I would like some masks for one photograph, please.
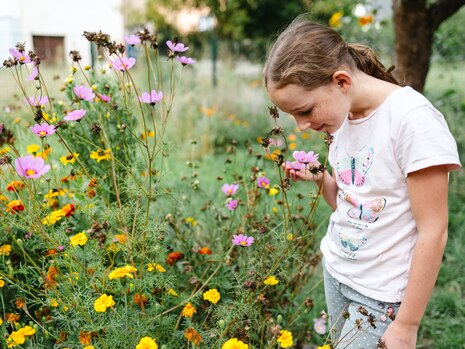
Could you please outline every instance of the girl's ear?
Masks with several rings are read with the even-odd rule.
[[[332,74],[332,82],[334,82],[339,88],[343,89],[344,92],[348,90],[352,85],[352,77],[350,73],[345,70],[339,70]]]

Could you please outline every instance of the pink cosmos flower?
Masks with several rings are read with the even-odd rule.
[[[34,126],[30,127],[31,131],[35,133],[37,135],[42,138],[55,133],[56,130],[55,127],[46,123],[41,123],[43,124],[35,124]]]
[[[192,58],[184,56],[181,57],[177,56],[176,55],[176,60],[177,60],[184,66],[192,64],[195,62]]]
[[[46,165],[44,159],[40,157],[35,157],[32,155],[27,155],[27,156],[15,159],[15,168],[19,176],[24,177],[27,179],[34,178],[39,178],[50,170],[50,165]]]
[[[227,197],[234,195],[238,189],[239,187],[239,185],[237,184],[224,184],[221,189],[223,193],[225,193]]]
[[[238,200],[234,199],[230,199],[232,200],[228,200],[226,204],[227,208],[231,211],[233,211],[237,208],[238,204]]]
[[[95,94],[93,93],[92,89],[83,85],[75,86],[73,90],[75,94],[80,100],[91,101],[95,98]]]
[[[26,98],[26,102],[33,106],[42,106],[46,104],[49,100],[47,96],[42,96],[36,97],[33,96]]]
[[[130,58],[124,57],[121,58],[117,57],[114,61],[111,61],[113,68],[122,71],[126,71],[133,67],[136,62],[136,59],[133,57],[128,57]]]
[[[250,236],[251,237],[241,234],[237,235],[233,235],[232,243],[237,246],[246,247],[251,246],[254,241],[254,238]]]
[[[153,106],[163,98],[163,93],[162,91],[158,92],[156,90],[152,90],[150,93],[150,94],[147,92],[143,92],[139,98],[139,101],[149,104]]]
[[[290,162],[292,161],[286,161],[286,167],[289,168],[294,169],[292,170],[298,171],[302,170],[306,167],[305,166],[303,163],[296,161]]]
[[[105,103],[108,103],[111,99],[111,97],[106,95],[102,95],[104,94],[98,96],[101,101]]]
[[[299,162],[304,163],[302,164],[315,163],[318,159],[319,155],[314,153],[313,151],[308,152],[308,153],[304,151],[294,151],[293,153],[293,157]]]
[[[125,39],[126,43],[132,46],[137,45],[135,44],[140,44],[141,42],[140,38],[136,35],[127,35],[129,36],[125,36]]]
[[[267,177],[263,176],[257,179],[257,184],[259,188],[264,188],[266,189],[270,187],[270,181]]]
[[[175,45],[172,41],[168,40],[166,43],[166,44],[170,50],[174,53],[180,52],[184,52],[188,50],[190,48],[181,43],[176,43]]]
[[[83,109],[79,109],[69,112],[64,118],[64,120],[69,121],[79,121],[85,116],[86,112],[87,111]]]
[[[28,54],[27,55],[24,51],[20,51],[16,49],[12,48],[10,48],[9,51],[12,56],[19,61],[19,63],[23,64],[27,63],[31,63],[31,60]]]
[[[320,318],[313,319],[314,323],[313,327],[316,333],[322,335],[324,335],[326,332],[326,323],[325,319],[321,318]]]
[[[28,76],[27,80],[31,81],[36,79],[39,73],[37,65],[36,67],[35,65],[31,72]]]

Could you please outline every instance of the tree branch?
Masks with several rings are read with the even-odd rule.
[[[432,26],[433,32],[437,29],[442,22],[452,15],[461,8],[465,4],[465,0],[438,0],[428,8],[428,18]]]

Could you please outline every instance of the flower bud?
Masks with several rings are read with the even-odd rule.
[[[277,317],[277,324],[281,324],[283,320],[283,318],[281,314],[280,313]]]
[[[218,327],[219,325],[220,329],[224,330],[225,328],[225,321],[222,319],[221,318],[218,322]]]

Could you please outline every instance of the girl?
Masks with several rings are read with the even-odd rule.
[[[333,209],[327,232],[321,243],[324,260],[325,296],[332,326],[334,343],[343,348],[375,348],[379,345],[391,349],[413,349],[416,345],[417,331],[437,277],[447,237],[448,211],[447,203],[448,173],[460,167],[456,144],[441,113],[423,96],[409,87],[401,87],[368,47],[358,44],[347,44],[334,30],[299,17],[280,35],[271,50],[264,69],[264,82],[271,100],[279,109],[293,116],[301,130],[311,129],[335,136],[329,151],[329,162],[332,168],[332,175],[326,171],[314,177],[308,170],[296,171],[284,165],[285,175],[295,180],[312,180],[319,186],[326,201]]]

